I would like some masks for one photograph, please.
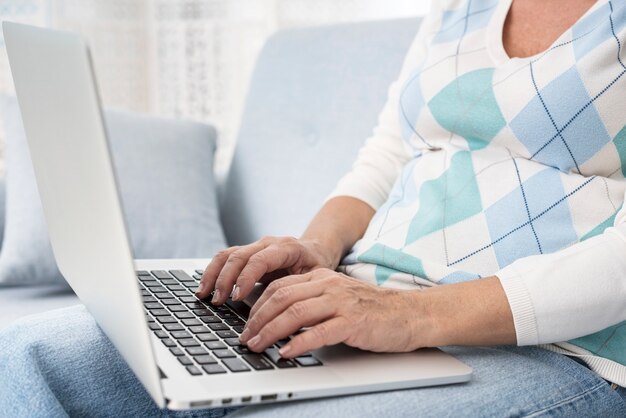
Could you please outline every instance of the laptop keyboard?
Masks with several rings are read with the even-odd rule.
[[[190,375],[194,376],[261,371],[274,369],[321,366],[322,362],[311,354],[306,354],[294,359],[283,359],[278,352],[279,348],[286,344],[289,338],[282,340],[262,353],[253,352],[239,342],[239,336],[243,330],[249,308],[243,303],[230,300],[223,306],[214,306],[208,301],[196,299],[195,294],[203,270],[196,270],[192,276],[181,270],[153,270],[151,271],[137,271],[138,278],[149,327],[152,331],[186,369]]]

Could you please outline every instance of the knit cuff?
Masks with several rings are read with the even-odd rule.
[[[496,273],[507,297],[513,317],[518,346],[532,345],[536,345],[539,341],[537,321],[532,300],[521,275],[515,269],[512,265],[510,265]]]

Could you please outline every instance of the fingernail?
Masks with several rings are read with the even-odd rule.
[[[240,290],[238,286],[235,286],[235,288],[232,295],[232,299],[234,300],[238,300],[239,294],[240,294]]]
[[[246,343],[245,342],[249,336],[250,332],[248,329],[244,329],[244,330],[240,336],[240,341],[244,343]]]
[[[204,288],[204,284],[202,283],[200,283],[195,294],[198,295],[202,292]]]
[[[256,335],[256,336],[249,340],[247,344],[246,345],[251,348],[255,348],[255,347],[260,341],[260,335]]]
[[[281,357],[286,357],[291,350],[291,346],[290,345],[286,345],[284,346],[278,350]]]
[[[211,303],[215,304],[216,303],[219,301],[220,297],[220,291],[216,289],[214,292],[214,294]]]

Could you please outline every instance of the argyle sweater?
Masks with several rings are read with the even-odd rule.
[[[543,53],[527,58],[508,58],[502,43],[502,29],[512,0],[436,0],[410,49],[398,79],[392,86],[373,135],[366,143],[353,166],[330,196],[355,196],[377,210],[365,234],[342,263],[346,273],[378,285],[405,289],[466,281],[494,275],[499,278],[512,309],[518,345],[542,344],[547,348],[582,358],[591,368],[610,381],[626,387],[626,210],[622,210],[626,188],[626,1],[600,0]]]

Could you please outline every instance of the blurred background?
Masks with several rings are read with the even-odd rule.
[[[268,37],[277,30],[343,22],[372,20],[423,15],[429,9],[430,0],[0,0],[0,19],[69,30],[81,33],[91,45],[104,106],[213,123],[219,131],[218,172],[226,170],[232,152],[250,75],[257,55]],[[12,95],[14,90],[3,41],[0,33],[0,95]],[[2,169],[3,129],[0,125],[0,173]]]

